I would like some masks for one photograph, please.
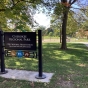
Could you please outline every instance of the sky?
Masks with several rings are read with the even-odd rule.
[[[39,25],[41,26],[45,26],[47,29],[50,25],[50,17],[49,16],[47,17],[44,13],[40,12],[42,13],[36,13],[34,17],[34,18]],[[77,5],[76,4],[78,3],[73,4],[73,7],[77,8],[81,8]],[[82,0],[81,3],[82,4],[86,4],[84,3],[88,0]]]
[[[38,13],[36,14],[35,14],[34,18],[39,25],[41,26],[45,26],[47,29],[50,25],[50,17],[48,17],[43,13]]]

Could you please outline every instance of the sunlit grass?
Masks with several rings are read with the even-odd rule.
[[[16,65],[21,65],[21,63],[20,62],[16,62],[15,61]]]
[[[34,86],[34,88],[62,88],[66,88],[67,85],[64,83],[65,87],[61,86],[63,85],[63,82],[72,82],[71,83],[72,88],[88,88],[88,51],[87,47],[84,44],[78,43],[79,44],[75,43],[68,43],[67,45],[68,49],[66,50],[61,50],[60,47],[61,45],[58,43],[44,43],[43,46],[43,55],[42,53],[43,59],[43,71],[45,72],[49,72],[54,73],[54,75],[51,80],[51,82],[47,84],[48,83],[36,83],[35,81]],[[13,58],[9,57],[5,57],[6,68],[19,69],[21,69],[33,71],[38,71],[38,59],[34,58],[23,58],[11,57]],[[23,81],[8,79],[0,78],[0,88],[33,88],[31,85],[31,82]],[[69,88],[68,86],[67,88]]]

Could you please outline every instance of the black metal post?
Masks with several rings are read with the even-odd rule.
[[[5,68],[4,55],[4,41],[3,43],[4,39],[3,37],[4,35],[3,31],[0,30],[0,59],[1,69],[0,74],[4,74],[8,72],[6,70],[5,72]]]
[[[38,79],[43,79],[47,77],[43,74],[42,69],[42,31],[40,30],[38,30],[38,56],[39,64],[38,62],[39,74],[36,76],[34,77]]]

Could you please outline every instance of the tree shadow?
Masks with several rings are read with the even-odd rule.
[[[88,56],[88,52],[85,45],[81,44],[68,44],[68,48],[70,49],[66,50],[61,50],[57,48],[60,47],[60,44],[54,43],[50,43],[52,44],[47,43],[47,44],[42,45],[44,46],[43,49],[43,60],[44,64],[43,62],[44,67],[44,71],[53,72],[58,71],[60,74],[65,73],[65,74],[68,73],[66,74],[75,73],[77,71],[78,73],[78,70],[83,71],[85,67],[86,65],[87,67],[88,58],[87,60]],[[81,66],[81,64],[83,64],[84,62],[85,66]]]
[[[6,67],[7,68],[16,69],[27,70],[31,70],[29,71],[36,70],[34,71],[38,70],[38,66],[37,62],[38,64],[38,59],[32,58],[25,58],[11,57],[5,57],[5,61],[6,65],[5,63]]]

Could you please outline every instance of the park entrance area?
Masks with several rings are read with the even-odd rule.
[[[37,32],[7,32],[3,33],[3,31],[0,31],[0,36],[1,34],[0,39],[1,44],[0,47],[0,53],[1,67],[1,71],[0,73],[2,77],[11,78],[18,78],[18,79],[20,78],[25,80],[26,78],[29,81],[33,81],[33,79],[34,78],[35,78],[34,80],[37,79],[43,79],[48,78],[49,80],[51,76],[52,77],[53,74],[50,74],[52,75],[46,73],[44,74],[43,75],[42,62],[42,37],[41,30],[38,30],[38,34],[35,33]],[[29,58],[38,58],[38,72],[34,73],[30,71],[14,70],[9,69],[5,69],[5,60],[4,56],[9,57],[15,57],[22,58],[20,57]],[[36,34],[38,37],[38,49],[37,47],[36,38]],[[4,39],[4,43],[3,41]],[[30,64],[29,65],[30,67]]]

